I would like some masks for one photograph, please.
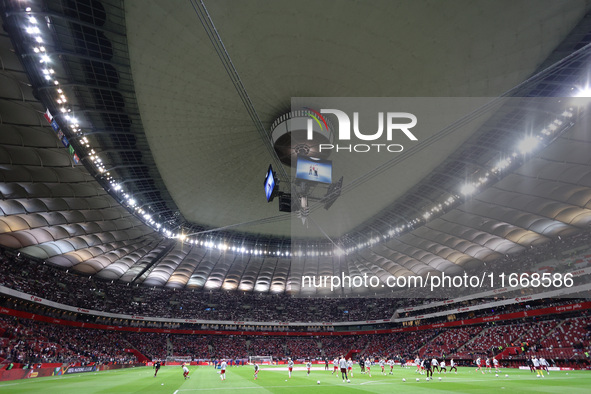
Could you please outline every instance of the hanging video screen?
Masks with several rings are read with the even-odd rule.
[[[296,170],[296,178],[298,179],[329,184],[332,183],[332,162],[327,160],[315,160],[308,157],[298,156]]]

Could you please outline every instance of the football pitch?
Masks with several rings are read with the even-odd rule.
[[[165,366],[160,369],[157,378],[153,378],[154,370],[150,367],[145,367],[23,380],[0,382],[0,392],[4,394],[15,393],[56,393],[60,394],[101,393],[141,393],[194,394],[215,392],[222,393],[341,393],[354,392],[377,393],[407,392],[420,393],[434,392],[473,393],[587,393],[591,392],[591,371],[557,371],[538,379],[535,373],[514,369],[504,369],[497,378],[494,373],[481,374],[472,368],[460,368],[457,374],[435,374],[433,379],[427,382],[425,375],[414,374],[414,368],[395,368],[393,375],[382,375],[378,368],[372,367],[372,377],[360,374],[358,366],[353,369],[354,375],[348,383],[319,367],[314,367],[309,377],[299,366],[289,379],[286,367],[262,367],[257,380],[253,379],[253,366],[229,367],[226,373],[226,381],[221,382],[219,370],[205,366],[190,366],[190,379],[184,380],[180,366]]]

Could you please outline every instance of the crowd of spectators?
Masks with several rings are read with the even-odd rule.
[[[74,307],[121,314],[170,318],[244,322],[243,330],[248,329],[248,321],[289,322],[332,322],[389,319],[396,309],[404,305],[403,300],[376,298],[301,298],[283,294],[274,295],[253,293],[220,291],[212,292],[131,286],[122,283],[108,282],[62,270],[5,250],[0,251],[0,284],[9,288]],[[158,323],[147,321],[135,321],[134,325],[142,327],[162,327]],[[225,329],[218,324],[210,327],[212,329]],[[331,330],[329,326],[323,326],[318,329]],[[282,330],[272,326],[269,330]]]
[[[406,359],[414,359],[421,349],[427,345],[441,330],[427,330],[421,331],[398,333],[385,336],[383,335],[369,341],[364,353],[372,357],[383,357],[386,355],[399,355]]]
[[[284,294],[267,294],[233,291],[202,291],[147,287],[103,280],[77,274],[48,265],[3,248],[0,252],[0,284],[9,288],[74,307],[120,314],[170,318],[244,322],[244,326],[238,329],[248,330],[248,321],[286,322],[339,322],[390,319],[395,311],[404,307],[413,306],[448,298],[424,299],[424,291],[405,291],[401,298],[382,298],[360,297],[338,298],[302,298]],[[516,254],[508,255],[499,261],[488,263],[485,269],[496,274],[503,272],[508,273],[508,268],[522,272],[533,270],[543,261],[553,260],[553,272],[567,272],[577,268],[577,255],[589,254],[590,233],[584,232],[565,239],[558,238]],[[489,300],[476,298],[459,304],[452,304],[454,308],[475,305]],[[142,327],[162,327],[157,322],[137,321],[132,324]],[[518,291],[518,295],[523,296],[548,289],[541,287]],[[420,314],[439,311],[451,306],[422,309]],[[458,289],[454,289],[448,296],[452,299],[461,295]],[[488,282],[484,285],[479,291],[486,291]],[[511,298],[517,295],[513,293],[504,296]],[[283,330],[276,326],[268,330]],[[230,329],[218,326],[211,329]],[[330,330],[330,326],[318,328]]]
[[[293,358],[309,357],[310,358],[322,358],[322,343],[320,340],[312,338],[291,338],[286,340],[286,354]]]
[[[469,342],[459,349],[460,352],[469,354],[470,355],[477,355],[475,354],[485,355],[492,351],[490,350],[501,346],[506,347],[510,344],[515,343],[519,343],[521,337],[532,328],[533,323],[527,322],[529,323],[518,323],[502,325],[497,325],[491,326],[483,330]]]
[[[333,358],[339,355],[344,352],[346,353],[350,350],[361,350],[365,348],[366,344],[360,343],[362,336],[360,335],[355,335],[353,336],[321,338],[322,347],[323,355],[329,358]]]
[[[417,302],[414,306],[421,305],[420,309],[410,312],[401,313],[399,317],[404,317],[439,312],[451,308],[459,308],[475,306],[491,301],[490,298],[482,298],[476,297],[457,303],[428,307],[431,303],[472,295],[490,290],[502,288],[501,284],[500,275],[505,275],[504,287],[509,288],[509,275],[514,274],[562,274],[571,273],[585,267],[591,266],[591,233],[583,232],[567,238],[559,237],[543,244],[528,248],[519,253],[508,255],[498,261],[486,263],[476,271],[467,272],[468,275],[475,275],[479,277],[486,273],[485,279],[479,287],[465,286],[439,291],[436,297],[425,299],[423,289],[407,291],[407,296],[416,298]],[[495,301],[529,296],[554,290],[554,286],[527,286],[523,288],[519,287],[515,290],[495,295]],[[591,283],[591,275],[585,275],[580,277],[573,277],[573,286]],[[588,291],[585,297],[590,297],[591,295]],[[575,298],[581,295],[568,296]],[[489,280],[492,276],[493,280]]]
[[[220,359],[224,357],[228,358],[241,358],[238,356],[247,356],[245,351],[248,342],[247,338],[239,336],[211,336],[210,342],[211,346],[211,357]]]
[[[457,357],[464,358],[470,358],[475,356],[501,353],[503,349],[512,348],[517,350],[506,355],[510,358],[521,358],[535,354],[541,354],[553,358],[565,359],[574,358],[584,354],[584,350],[591,346],[591,319],[585,311],[582,316],[565,318],[560,320],[556,319],[537,320],[517,322],[489,326],[481,330],[455,352]]]
[[[215,358],[217,351],[221,351],[230,350],[232,346],[241,347],[238,338],[232,338],[226,341],[229,345],[229,349],[224,348],[223,343],[217,343],[216,350],[211,346],[210,342],[213,338],[208,336],[194,335],[169,335],[170,348],[173,355],[189,355],[196,356],[201,355],[202,358]]]
[[[385,334],[372,334],[337,336],[317,336],[313,337],[216,335],[127,332],[77,328],[6,316],[0,316],[0,359],[22,364],[55,362],[64,363],[133,363],[137,359],[130,353],[126,353],[124,349],[135,349],[150,359],[165,359],[170,356],[187,356],[193,359],[246,359],[250,356],[270,355],[275,359],[330,359],[355,351],[355,357],[388,358],[411,360],[418,355],[422,357],[452,358],[467,360],[499,354],[503,348],[524,346],[521,353],[502,356],[509,359],[522,359],[530,354],[539,354],[562,360],[585,357],[591,343],[591,316],[573,316],[559,320],[554,319],[521,321],[454,328],[446,328]]]
[[[585,354],[591,344],[591,318],[583,312],[582,316],[542,320],[531,319],[494,324],[377,335],[290,337],[226,335],[191,335],[106,331],[69,327],[0,315],[0,358],[23,364],[54,362],[69,363],[131,363],[137,361],[132,354],[123,351],[133,347],[151,359],[163,359],[172,355],[186,355],[198,359],[241,359],[256,355],[271,355],[276,358],[333,358],[354,349],[364,356],[414,358],[417,354],[471,359],[479,355],[485,356],[514,344],[526,344],[522,353],[509,357],[524,357],[529,354],[540,354],[559,359],[578,357]],[[212,322],[192,325],[192,329],[254,331],[333,331],[333,325],[313,325],[297,327],[281,325],[256,325],[251,322],[342,322],[389,319],[397,309],[445,299],[426,300],[408,293],[405,298],[299,298],[284,294],[277,295],[239,292],[214,292],[145,287],[106,281],[65,271],[9,250],[0,249],[0,284],[12,289],[78,308],[139,316],[154,316],[162,318],[201,319]],[[573,272],[589,257],[589,234],[584,232],[566,239],[556,239],[488,264],[488,270],[498,273],[510,266],[521,272],[533,272],[542,268],[555,273]],[[180,323],[84,315],[1,296],[0,305],[22,310],[33,307],[33,312],[68,320],[81,320],[108,325],[174,329],[187,327]],[[574,300],[545,299],[438,317],[427,322],[450,321],[570,303]],[[487,298],[474,298],[463,302],[422,309],[407,316],[419,315],[492,302]],[[518,296],[532,295],[535,289],[519,290]],[[407,324],[426,324],[425,320],[415,320]],[[391,327],[386,323],[377,323],[375,327]],[[232,324],[215,323],[223,320],[236,322]],[[516,297],[515,292],[504,297]]]
[[[149,359],[165,359],[167,355],[168,343],[169,334],[155,333],[122,332],[121,335],[124,340]]]
[[[544,349],[567,348],[584,349],[591,345],[591,317],[587,316],[582,316],[574,318],[568,319],[560,323],[555,324],[556,329],[543,338],[540,335],[534,343],[539,343],[539,348]]]
[[[409,300],[376,298],[299,298],[286,295],[268,295],[238,292],[206,292],[142,287],[104,281],[67,272],[4,250],[0,255],[0,283],[7,287],[68,305],[88,309],[135,315],[212,320],[285,322],[302,321],[314,322],[327,321],[331,322],[388,319],[398,307],[409,306]],[[506,262],[491,265],[491,269],[506,266],[507,262],[524,270],[543,259],[560,258],[555,271],[569,269],[574,259],[569,259],[569,254],[583,253],[579,247],[588,241],[588,233],[582,233],[567,239],[557,239],[515,255],[505,256]],[[157,322],[137,321],[132,324],[142,327],[162,327]],[[489,301],[485,299],[473,299],[454,306],[470,306]],[[420,310],[421,314],[439,311],[445,306]],[[231,329],[217,325],[211,329]],[[413,304],[419,304],[426,301],[418,299]],[[275,326],[269,330],[280,330],[283,328]],[[243,330],[251,329],[246,324]],[[522,290],[520,296],[527,295]]]
[[[441,356],[448,355],[452,355],[456,353],[458,349],[475,337],[478,333],[482,331],[482,326],[467,326],[455,329],[445,330],[431,341],[428,345],[421,349],[420,355],[427,354],[431,354]]]
[[[487,269],[500,273],[500,270],[513,272],[533,272],[541,262],[550,261],[554,260],[558,263],[555,268],[555,272],[568,272],[576,268],[577,256],[588,254],[588,251],[591,244],[591,233],[587,231],[578,233],[568,237],[558,237],[542,244],[530,247],[522,252],[504,256],[502,264],[495,263],[487,265]]]
[[[23,364],[52,363],[79,363],[83,364],[96,363],[133,363],[137,359],[131,354],[123,351],[127,346],[118,333],[84,329],[38,322],[33,320],[23,319],[7,316],[0,316],[0,358]]]

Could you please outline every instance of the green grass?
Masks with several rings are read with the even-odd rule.
[[[217,371],[212,367],[190,367],[191,379],[183,380],[181,366],[166,366],[161,368],[157,378],[153,378],[153,368],[147,367],[91,373],[13,381],[0,382],[0,392],[4,394],[15,393],[55,393],[59,394],[102,393],[139,393],[196,394],[212,392],[237,394],[256,393],[344,393],[351,392],[382,393],[403,392],[424,393],[429,392],[452,393],[566,393],[570,394],[591,392],[591,371],[554,372],[542,379],[529,372],[512,369],[503,370],[500,375],[475,373],[473,368],[460,368],[458,374],[435,375],[435,380],[427,382],[424,375],[420,375],[420,382],[414,381],[419,375],[415,374],[413,369],[394,368],[394,375],[381,375],[377,368],[373,367],[372,377],[359,374],[359,368],[354,366],[354,376],[349,383],[343,383],[341,379],[331,375],[331,371],[313,370],[308,378],[305,371],[294,371],[293,377],[289,380],[287,371],[271,367],[262,367],[257,381],[253,380],[253,368],[249,366],[228,368],[226,381],[222,382]],[[319,379],[320,385],[316,384]]]

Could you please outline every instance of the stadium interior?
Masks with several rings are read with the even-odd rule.
[[[14,379],[6,370],[63,365],[144,365],[157,359],[202,362],[225,359],[246,362],[252,356],[272,356],[276,361],[332,360],[338,355],[414,361],[416,356],[455,359],[459,365],[471,365],[476,357],[495,357],[506,367],[519,367],[532,355],[543,356],[557,367],[591,369],[591,138],[590,125],[591,1],[540,0],[536,2],[455,0],[431,3],[396,1],[355,2],[263,1],[0,0],[0,380]],[[310,147],[294,138],[281,148],[271,133],[280,121],[297,115],[294,109],[318,106],[330,97],[429,99],[430,106],[461,99],[427,120],[416,144],[406,144],[401,152],[333,154],[331,186],[297,182],[292,160]],[[478,284],[432,288],[444,278],[476,278]],[[268,203],[262,186],[271,164],[277,184]],[[391,287],[389,281],[412,278],[428,285]],[[370,285],[345,286],[346,278],[376,278]]]

